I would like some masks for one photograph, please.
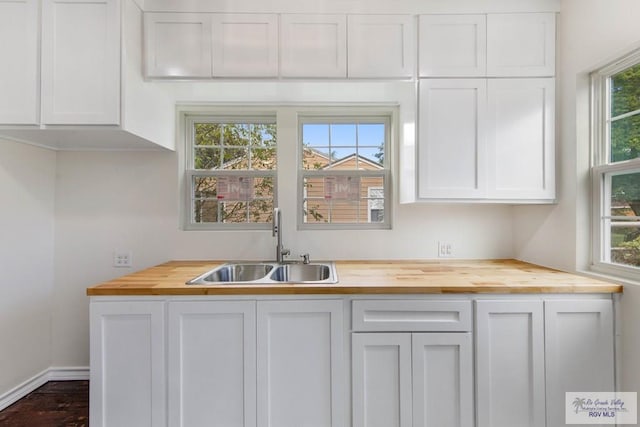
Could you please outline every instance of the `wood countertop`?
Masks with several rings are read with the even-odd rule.
[[[514,260],[440,261],[336,261],[339,282],[335,284],[246,284],[207,286],[203,285],[186,285],[185,282],[225,262],[223,261],[172,261],[87,288],[87,296],[213,295],[266,295],[289,294],[441,294],[464,293],[478,294],[485,293],[503,294],[528,293],[621,293],[624,286],[588,277],[567,273]]]

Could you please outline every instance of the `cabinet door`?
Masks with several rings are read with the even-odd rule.
[[[545,407],[543,305],[542,301],[478,301],[476,308],[476,329],[477,427],[545,427]]]
[[[474,427],[473,406],[473,373],[472,369],[473,359],[471,333],[430,333],[430,334],[412,334],[413,396],[413,427]]]
[[[38,0],[0,0],[0,41],[0,57],[3,63],[0,69],[0,124],[38,124],[39,116],[39,104],[38,93],[39,79],[38,60],[39,56],[38,43],[39,24],[38,19]]]
[[[488,87],[489,155],[489,197],[499,199],[538,199],[553,200],[555,196],[555,146],[554,142],[555,104],[555,79],[491,79]]]
[[[211,43],[212,33],[211,14],[181,13],[144,13],[145,48],[145,72],[147,77],[195,77],[210,78],[212,74],[212,50]]]
[[[545,301],[545,331],[547,410],[547,427],[556,427],[565,426],[565,392],[614,391],[614,354],[613,308],[611,300],[562,300],[562,301]]]
[[[420,80],[419,101],[419,132],[418,165],[419,198],[480,198],[486,195],[486,144],[485,139],[486,89],[486,80],[481,79]]]
[[[282,14],[281,19],[281,75],[285,77],[319,77],[346,78],[346,15],[322,15]]]
[[[414,74],[414,47],[415,31],[414,18],[409,15],[349,15],[348,20],[348,76],[358,78],[411,78]]]
[[[278,73],[278,17],[274,14],[213,14],[213,75],[225,77],[275,77]]]
[[[544,77],[555,76],[555,43],[556,39],[555,13],[524,13],[522,14],[489,14],[487,18],[487,75],[491,77],[515,77],[519,76]]]
[[[339,300],[259,301],[257,307],[257,417],[259,427],[288,427],[311,426],[336,427],[344,425],[344,406],[343,333],[343,302]]]
[[[486,15],[420,15],[419,20],[419,77],[481,77],[486,75]]]
[[[43,0],[42,19],[42,124],[104,124],[117,125],[120,121],[120,15],[119,0]]]
[[[256,397],[255,301],[226,301],[208,302],[170,302],[168,313],[168,353],[169,425],[179,427],[194,427],[207,425],[213,427],[256,427],[255,409]]]
[[[92,427],[125,427],[160,426],[167,425],[165,404],[166,394],[164,311],[164,302],[140,301],[142,302],[92,302],[90,306],[90,356],[91,360],[90,379],[90,423]]]
[[[352,338],[352,388],[353,410],[353,427],[412,427],[411,350],[411,334],[405,333],[353,333]]]

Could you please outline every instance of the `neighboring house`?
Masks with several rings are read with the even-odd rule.
[[[325,198],[324,177],[306,179],[305,191],[304,197],[306,201],[306,222],[358,223],[377,222],[382,222],[384,217],[384,204],[383,177],[369,177],[361,179],[359,199],[355,201],[347,200],[329,200]],[[306,147],[303,162],[307,168],[326,171],[331,170],[383,170],[383,166],[375,161],[359,155],[353,154],[331,162],[329,156],[312,149]]]

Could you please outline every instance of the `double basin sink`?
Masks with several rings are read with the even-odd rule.
[[[249,285],[264,284],[292,283],[307,284],[330,284],[337,283],[338,279],[334,262],[322,262],[305,264],[299,263],[244,262],[223,264],[187,282],[186,285],[204,285],[245,284]]]

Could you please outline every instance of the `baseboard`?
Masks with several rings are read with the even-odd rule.
[[[0,411],[4,409],[43,385],[49,381],[89,380],[89,367],[51,367],[41,372],[5,393],[0,394]]]
[[[89,380],[90,374],[89,367],[50,367],[48,374],[48,381],[62,381],[85,380]]]

